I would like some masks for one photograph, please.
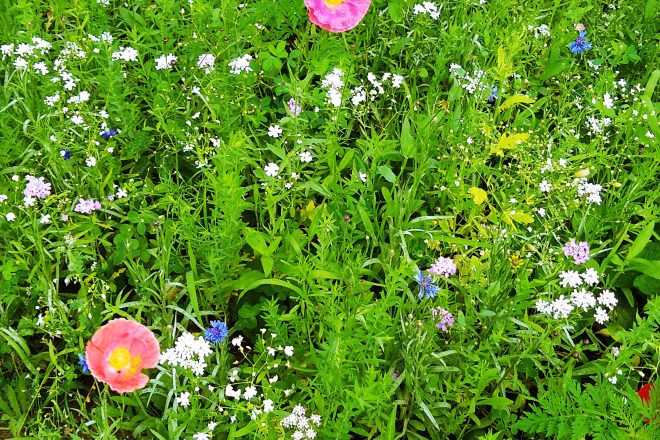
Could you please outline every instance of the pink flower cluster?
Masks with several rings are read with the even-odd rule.
[[[457,273],[457,268],[453,261],[449,258],[443,257],[439,257],[432,266],[428,269],[428,273],[438,276],[443,276],[448,277],[453,275]]]
[[[566,257],[572,257],[576,264],[582,264],[586,262],[591,258],[589,254],[590,250],[588,244],[585,242],[576,243],[574,239],[571,239],[563,248],[563,252]]]
[[[23,192],[24,196],[28,198],[32,197],[36,197],[42,199],[48,197],[51,193],[51,183],[46,183],[44,177],[37,178],[29,174],[26,178],[28,182]]]
[[[95,199],[91,199],[85,200],[87,199],[80,198],[79,203],[75,206],[74,211],[78,213],[87,214],[91,214],[95,211],[101,209],[101,205],[99,201]]]
[[[436,327],[444,332],[449,331],[449,328],[453,326],[455,320],[453,316],[450,312],[443,308],[437,309],[431,309],[431,313],[434,318],[438,318],[440,319],[436,326]]]

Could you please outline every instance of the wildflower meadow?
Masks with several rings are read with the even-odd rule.
[[[0,0],[0,347],[0,439],[146,439],[153,440],[266,439],[500,440],[517,439],[660,439],[660,154],[658,41],[660,13],[656,0]]]

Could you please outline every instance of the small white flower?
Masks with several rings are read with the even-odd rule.
[[[265,172],[268,177],[277,177],[277,176],[279,172],[280,168],[277,164],[270,162],[264,169]]]
[[[269,126],[268,131],[268,135],[271,137],[275,138],[279,138],[283,132],[283,130],[278,126],[280,125],[275,125],[273,126]]]
[[[265,413],[271,412],[274,408],[273,402],[271,399],[267,399],[263,401],[264,406],[263,411]]]
[[[45,214],[40,217],[39,223],[42,224],[49,224],[51,221],[50,216],[49,214]]]
[[[604,309],[600,307],[596,307],[595,312],[594,318],[599,324],[603,324],[609,320],[609,317],[605,309]]]
[[[618,303],[618,301],[614,293],[607,289],[602,291],[601,295],[598,298],[598,302],[602,305],[606,307],[610,310],[614,309]]]
[[[594,269],[593,268],[589,268],[582,274],[582,278],[585,283],[592,287],[599,283],[599,276],[598,272]]]
[[[299,153],[300,161],[303,163],[308,163],[312,162],[313,158],[312,154],[308,151],[304,151],[304,152]]]
[[[3,203],[7,201],[8,200],[8,196],[5,194],[0,194],[0,203]]]
[[[615,358],[619,356],[620,352],[620,347],[616,346],[612,347],[612,353]]]
[[[568,287],[575,288],[579,287],[582,283],[582,279],[578,272],[570,270],[568,271],[562,271],[559,275],[561,279],[560,284],[561,287]]]
[[[162,55],[155,60],[156,64],[156,70],[170,70],[176,63],[179,58],[171,53],[167,55]]]
[[[176,397],[176,401],[180,406],[184,407],[188,407],[190,404],[190,399],[189,401],[190,396],[190,392],[183,392],[178,396]]]
[[[552,184],[546,181],[548,180],[543,180],[539,185],[539,190],[544,193],[545,193],[549,192],[552,188]]]
[[[230,73],[235,74],[233,75],[238,75],[244,72],[247,73],[252,72],[253,69],[250,66],[250,62],[253,58],[251,55],[247,54],[230,62],[228,65],[230,68]]]
[[[612,98],[609,93],[606,93],[604,96],[603,101],[603,105],[608,109],[612,109],[614,105]]]
[[[5,217],[8,222],[11,222],[15,220],[16,219],[16,215],[12,212],[8,212],[5,216]]]
[[[256,396],[257,395],[257,391],[256,387],[252,386],[247,386],[249,387],[246,387],[243,393],[243,396],[245,400],[249,400]]]
[[[198,57],[197,65],[198,64],[199,69],[204,69],[207,74],[213,71],[215,62],[215,56],[212,54],[203,54]]]
[[[243,339],[244,338],[240,335],[231,340],[231,344],[236,347],[241,347]]]
[[[85,162],[88,167],[92,167],[96,166],[97,163],[97,159],[93,156],[89,156],[85,161]]]
[[[294,347],[292,346],[285,346],[284,351],[285,355],[290,357],[291,356],[294,354]]]
[[[359,172],[359,177],[362,182],[365,183],[367,182],[367,174],[363,172]]]

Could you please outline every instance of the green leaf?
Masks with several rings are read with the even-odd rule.
[[[247,242],[250,246],[257,254],[262,255],[270,255],[270,251],[265,239],[265,234],[250,228],[244,228],[243,234]]]
[[[264,255],[261,259],[261,262],[264,273],[266,276],[270,276],[274,263],[274,261],[272,257]]]
[[[647,224],[638,235],[635,240],[631,245],[626,256],[626,260],[631,260],[640,254],[650,240],[654,230],[655,222],[651,221],[647,223]]]
[[[195,283],[195,279],[194,275],[192,271],[188,271],[186,274],[187,288],[191,303],[195,312],[197,318],[201,321],[201,315],[198,300]]]
[[[507,398],[499,396],[495,396],[488,398],[477,401],[476,406],[485,405],[489,405],[495,409],[506,409],[512,405],[513,401]]]
[[[403,15],[402,13],[403,5],[401,0],[390,0],[388,6],[388,12],[393,21],[399,23],[403,20]]]
[[[502,111],[507,109],[515,105],[520,103],[531,104],[535,102],[535,100],[524,95],[515,95],[508,98],[499,106],[499,110]]]
[[[405,117],[402,125],[400,143],[401,149],[401,153],[404,158],[409,158],[413,157],[415,148],[410,121],[409,117]]]
[[[654,260],[652,261],[639,258],[635,258],[629,262],[629,267],[637,271],[645,274],[649,276],[660,280],[660,261]]]
[[[395,175],[390,167],[385,165],[382,165],[378,167],[378,171],[388,182],[393,183],[394,183],[396,179]]]
[[[480,188],[476,187],[472,187],[467,192],[473,196],[473,200],[476,205],[480,205],[481,204],[487,200],[488,196],[486,191]]]
[[[637,289],[646,295],[660,295],[660,281],[650,276],[645,274],[641,274],[634,279],[633,284]]]
[[[423,401],[419,401],[419,404],[423,411],[429,419],[435,428],[439,430],[440,429],[438,424],[428,407]]]

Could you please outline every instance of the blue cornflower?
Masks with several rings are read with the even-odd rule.
[[[592,47],[591,43],[587,41],[585,37],[588,31],[581,31],[574,41],[568,45],[570,51],[574,54],[579,54],[584,52]]]
[[[118,130],[115,129],[106,131],[100,133],[103,138],[107,140],[114,136],[118,134]]]
[[[227,337],[228,333],[228,327],[224,322],[215,320],[217,321],[211,321],[210,324],[211,327],[205,331],[205,339],[213,344],[217,344],[223,341]]]
[[[428,298],[435,297],[440,289],[437,285],[434,284],[432,278],[428,275],[424,275],[421,269],[414,277],[415,281],[419,284],[419,298],[427,297]]]
[[[496,85],[492,87],[490,96],[487,99],[487,103],[490,104],[494,104],[499,97],[498,92],[498,86]]]
[[[80,353],[78,354],[79,360],[78,364],[82,367],[82,372],[85,374],[89,373],[90,371],[85,358],[84,354]]]

